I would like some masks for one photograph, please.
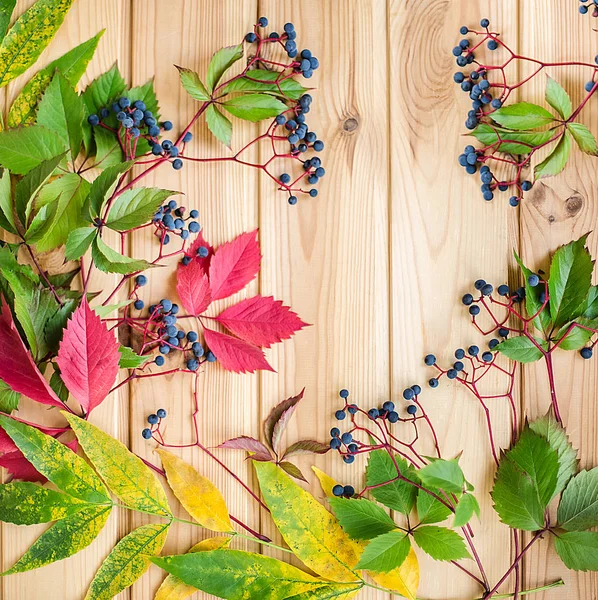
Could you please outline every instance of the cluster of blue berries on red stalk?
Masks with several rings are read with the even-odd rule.
[[[196,209],[192,209],[186,217],[186,208],[182,206],[178,206],[176,200],[170,200],[168,203],[160,207],[155,214],[152,220],[156,228],[155,235],[159,237],[163,245],[170,243],[172,234],[179,237],[183,240],[187,240],[191,234],[197,233],[201,231],[201,226],[197,220],[199,213]]]
[[[338,484],[332,487],[332,492],[334,496],[339,497],[352,498],[355,494],[355,490],[353,486],[349,485],[342,485]]]
[[[151,414],[147,417],[147,421],[151,427],[142,430],[142,437],[147,440],[151,439],[155,430],[154,431],[154,427],[159,428],[161,421],[167,417],[167,412],[164,408],[159,408],[156,412]]]
[[[598,18],[598,0],[580,0],[581,3],[579,7],[579,13],[583,15],[590,13],[593,17]]]
[[[466,350],[462,348],[456,349],[454,353],[455,361],[451,367],[445,371],[448,379],[456,379],[460,373],[466,371],[466,364],[462,361],[468,357],[490,365],[493,361],[495,356],[493,352],[501,341],[493,337],[488,343],[489,350],[482,352],[477,345],[471,345]],[[437,364],[437,360],[434,354],[429,354],[424,357],[424,362],[426,366],[433,366]],[[438,378],[434,377],[428,381],[428,385],[432,388],[437,388],[439,384]],[[503,337],[506,338],[510,332],[502,327],[498,333]]]

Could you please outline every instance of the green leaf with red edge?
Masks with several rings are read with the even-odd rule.
[[[286,412],[296,406],[297,403],[304,397],[304,388],[299,394],[284,400],[272,408],[268,416],[264,422],[264,434],[267,444],[273,449],[273,438],[275,427],[278,422]]]
[[[225,449],[243,450],[252,454],[261,454],[271,456],[268,448],[263,443],[256,439],[248,436],[240,436],[238,437],[229,439],[218,446],[218,448]]]
[[[571,152],[571,137],[568,131],[565,131],[561,138],[547,157],[535,167],[534,174],[536,179],[553,176],[561,172],[565,167]]]

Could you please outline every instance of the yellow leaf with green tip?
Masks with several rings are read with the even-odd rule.
[[[2,41],[0,48],[0,87],[4,86],[28,69],[37,59],[52,39],[63,21],[74,0],[39,0],[19,17]]]
[[[112,505],[96,505],[87,508],[71,516],[58,521],[42,534],[23,556],[7,571],[1,574],[6,575],[32,570],[73,555],[88,546],[97,536],[105,524],[112,509]]]
[[[164,580],[154,598],[154,600],[184,600],[193,594],[198,590],[194,587],[186,584],[174,575],[170,574]],[[231,537],[221,537],[209,538],[200,542],[192,547],[187,553],[191,553],[214,550],[227,547],[230,543]]]
[[[158,515],[172,517],[165,492],[154,473],[136,456],[132,453],[120,442],[90,423],[63,410],[62,412],[74,431],[81,446],[89,459],[111,491],[127,506],[133,509]]]
[[[134,583],[150,567],[149,557],[157,555],[162,549],[165,543],[170,523],[165,524],[148,524],[139,527],[120,540],[101,565],[92,582],[84,600],[109,600]]]
[[[323,471],[313,465],[311,468],[317,477],[320,483],[322,490],[327,497],[334,497],[333,490],[334,486],[338,484],[335,480]]]
[[[111,502],[108,491],[100,479],[86,461],[60,442],[35,428],[0,414],[0,425],[13,441],[29,462],[43,475],[61,490],[72,496],[91,503],[102,503]]]
[[[263,497],[271,512],[272,518],[287,544],[299,559],[315,572],[331,581],[344,582],[356,581],[358,577],[353,568],[358,563],[358,557],[354,546],[334,516],[329,512],[310,494],[297,485],[280,469],[273,463],[254,463]]]
[[[411,548],[407,557],[400,567],[394,569],[387,573],[373,573],[368,571],[369,576],[379,585],[400,594],[409,600],[416,600],[416,596],[419,585],[420,577],[419,563],[415,551]]]
[[[213,531],[226,532],[234,531],[225,501],[220,492],[207,478],[202,476],[190,465],[174,455],[164,450],[157,450],[166,473],[168,482],[174,493],[188,513],[199,523],[204,527]]]

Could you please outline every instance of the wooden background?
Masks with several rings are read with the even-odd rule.
[[[318,88],[309,122],[327,144],[323,159],[327,173],[317,197],[290,208],[271,181],[237,165],[186,165],[182,171],[162,170],[146,184],[185,191],[187,205],[199,208],[205,233],[216,244],[258,226],[264,259],[259,279],[249,290],[282,298],[313,326],[266,353],[278,373],[239,377],[212,366],[201,376],[202,441],[210,446],[239,434],[259,435],[261,421],[275,403],[306,388],[306,396],[288,432],[288,442],[313,435],[326,440],[340,387],[349,387],[353,400],[367,406],[398,398],[404,386],[430,378],[421,358],[430,350],[447,363],[455,347],[484,342],[473,330],[458,300],[478,276],[500,284],[512,266],[511,249],[518,248],[527,264],[540,268],[550,251],[596,226],[596,163],[577,154],[565,174],[537,185],[521,209],[511,209],[503,195],[488,204],[480,199],[478,178],[467,177],[455,161],[466,142],[461,135],[468,101],[451,79],[456,66],[450,52],[458,39],[458,27],[488,17],[513,48],[542,59],[592,60],[598,45],[589,17],[580,18],[574,0],[118,0],[77,0],[59,33],[38,64],[44,64],[104,28],[108,28],[89,70],[88,80],[117,62],[130,83],[139,84],[154,76],[163,115],[182,127],[196,108],[179,85],[174,63],[205,72],[212,53],[221,46],[237,43],[261,14],[279,31],[287,20],[295,22],[300,46],[312,49],[322,66],[312,81]],[[474,399],[444,380],[438,391],[425,390],[422,398],[437,426],[443,451],[448,456],[464,449],[463,465],[483,504],[483,525],[475,523],[476,541],[494,582],[510,563],[509,534],[495,519],[487,496],[493,471],[482,414]],[[190,441],[190,380],[182,376],[138,383],[105,402],[93,421],[156,463],[152,448],[140,435],[146,415],[160,407],[168,409],[167,433],[171,440]],[[98,566],[117,540],[144,519],[116,511],[97,541],[75,557],[40,570],[0,580],[0,597],[5,600],[81,599]],[[575,353],[560,353],[557,363],[557,380],[564,418],[586,466],[598,462],[597,361],[582,361]],[[545,541],[525,562],[525,588],[564,577],[568,586],[535,598],[542,600],[598,598],[596,576],[567,572]],[[272,525],[239,487],[196,449],[181,453],[224,491],[231,511],[272,536]],[[459,600],[478,597],[480,592],[453,568],[421,558],[422,581],[419,598]],[[550,402],[542,367],[524,370],[517,399],[530,416],[545,412]],[[2,525],[1,563],[6,568],[35,538],[39,529]],[[335,454],[315,461],[345,484],[359,482],[365,462],[346,467]],[[150,600],[164,574],[154,567],[119,599]],[[170,532],[166,552],[183,552],[198,539],[198,530],[177,524]],[[150,302],[175,292],[172,275],[151,277],[143,297]],[[578,101],[588,73],[571,69],[556,75]],[[508,410],[502,401],[491,407],[500,442],[508,439]],[[222,151],[201,125],[195,131],[195,151],[204,154]],[[251,484],[255,483],[250,467],[239,454],[220,455]],[[153,240],[139,235],[130,249],[135,257],[150,257],[154,251]],[[0,101],[15,98],[26,76],[0,91]],[[526,100],[541,99],[544,82],[542,78],[527,88]],[[595,101],[582,119],[597,133],[598,117]],[[235,145],[252,138],[253,126],[237,126]],[[359,597],[374,600],[391,596],[369,590]],[[594,255],[598,255],[598,237],[589,237]],[[31,0],[19,0],[18,14],[31,4]],[[45,411],[27,406],[25,416]],[[96,279],[96,288],[113,282]]]

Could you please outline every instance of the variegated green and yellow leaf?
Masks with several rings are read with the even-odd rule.
[[[221,493],[207,478],[202,476],[190,465],[166,450],[158,450],[166,473],[168,482],[174,493],[188,513],[199,523],[204,527],[213,531],[226,532],[234,531],[224,499]]]
[[[32,570],[66,558],[75,554],[88,546],[97,536],[105,524],[112,509],[112,505],[103,505],[91,506],[57,522],[41,535],[21,558],[7,571],[1,574],[6,575]]]
[[[104,503],[111,502],[107,489],[88,463],[57,440],[43,433],[37,429],[0,414],[0,424],[29,462],[43,475],[61,490],[72,496],[91,503]]]
[[[139,527],[120,540],[103,562],[95,576],[86,595],[84,600],[109,600],[134,583],[150,566],[149,557],[157,555],[162,549],[165,543],[170,523],[165,524],[147,524]]]
[[[332,581],[343,582],[355,581],[359,578],[353,569],[359,560],[354,546],[334,516],[329,512],[310,494],[297,485],[280,469],[274,463],[254,462],[262,494],[271,512],[272,518],[285,541],[298,558],[316,573]]]
[[[288,597],[284,600],[349,600],[355,597],[363,587],[363,584],[351,584],[331,583],[330,585],[324,586],[314,591],[305,592]]]
[[[312,470],[318,479],[323,492],[328,497],[334,497],[333,488],[338,482],[328,475],[325,472],[314,466],[312,466]]]
[[[136,456],[132,453],[120,442],[90,423],[74,415],[61,411],[69,422],[82,448],[110,490],[128,507],[138,510],[164,516],[172,516],[164,490],[154,473]]]
[[[196,592],[196,588],[185,583],[174,575],[169,574],[162,583],[153,600],[184,600]],[[228,546],[232,538],[228,537],[220,536],[218,537],[210,538],[203,540],[191,548],[188,552],[190,553],[214,550],[224,548]]]

